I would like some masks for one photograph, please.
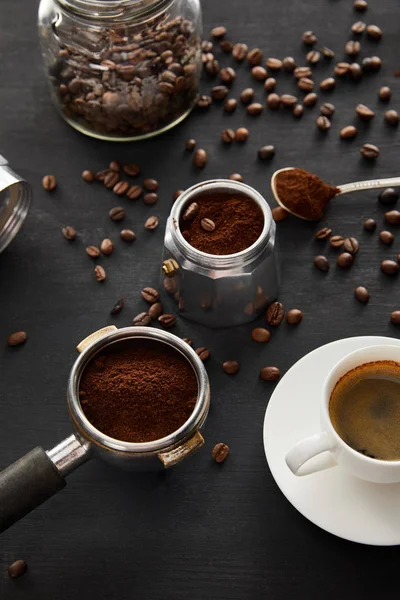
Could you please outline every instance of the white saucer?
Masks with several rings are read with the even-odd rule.
[[[330,343],[317,349],[300,359],[284,376],[273,393],[267,408],[264,424],[264,446],[269,467],[276,482],[284,495],[299,512],[316,525],[337,536],[355,542],[374,545],[400,545],[400,484],[375,484],[366,482],[354,477],[338,467],[301,477],[294,476],[285,463],[285,456],[292,446],[303,438],[320,431],[319,416],[319,404],[323,383],[329,371],[344,355],[363,347],[382,344],[400,345],[400,340],[386,337],[365,336],[345,339]]]

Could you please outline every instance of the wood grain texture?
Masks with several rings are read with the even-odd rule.
[[[269,364],[278,365],[283,373],[306,352],[338,338],[364,334],[398,336],[398,330],[388,322],[391,310],[400,308],[399,280],[386,277],[378,271],[381,258],[395,256],[400,250],[400,237],[395,227],[395,245],[383,248],[375,235],[362,230],[363,218],[374,217],[382,230],[384,211],[373,192],[338,198],[320,226],[289,219],[278,226],[282,266],[281,300],[287,308],[301,307],[305,317],[299,327],[280,326],[266,346],[251,342],[251,326],[213,332],[181,320],[173,331],[211,349],[212,356],[207,365],[212,387],[212,407],[204,434],[206,446],[176,469],[162,475],[121,473],[95,461],[70,476],[66,490],[0,537],[0,599],[65,600],[72,598],[167,600],[243,600],[315,598],[393,598],[397,592],[398,549],[358,546],[333,537],[307,522],[282,496],[267,469],[262,442],[262,422],[273,384],[258,381],[259,368]],[[335,92],[321,93],[318,102],[331,101],[337,106],[330,131],[323,135],[315,126],[319,108],[307,109],[299,122],[286,111],[276,114],[266,110],[259,118],[249,117],[240,106],[233,115],[223,114],[221,106],[213,105],[207,114],[192,114],[182,125],[155,140],[126,145],[110,144],[85,138],[63,122],[51,105],[42,67],[35,26],[37,3],[27,0],[2,0],[0,8],[1,152],[34,186],[34,202],[26,224],[14,242],[0,257],[0,340],[0,466],[5,466],[36,445],[49,448],[71,432],[65,401],[66,386],[77,343],[92,331],[109,324],[126,325],[145,307],[139,293],[144,285],[158,285],[164,224],[171,205],[173,192],[207,178],[224,177],[236,171],[271,201],[269,181],[274,169],[292,165],[309,169],[335,184],[367,178],[399,175],[399,136],[382,122],[385,106],[376,99],[380,84],[393,88],[392,107],[400,111],[400,80],[392,76],[400,64],[397,50],[400,10],[397,0],[369,0],[370,8],[361,18],[384,29],[382,43],[362,39],[362,56],[378,54],[384,61],[380,74],[367,76],[359,83],[339,81]],[[350,0],[288,0],[279,3],[260,0],[203,1],[205,32],[224,22],[232,40],[260,47],[266,56],[294,56],[300,64],[306,64],[301,32],[310,29],[342,59],[352,23],[360,18]],[[113,159],[141,164],[144,175],[160,180],[160,203],[153,207],[116,198],[100,186],[83,184],[79,175],[84,168],[101,169]],[[334,266],[335,252],[313,238],[316,228],[328,224],[336,234],[357,236],[361,247],[353,268],[343,273]],[[105,237],[115,240],[115,254],[97,261],[107,269],[108,280],[100,285],[93,276],[93,264],[83,249]],[[356,122],[355,105],[361,101],[378,112],[372,123],[359,123],[359,137],[348,144],[338,140],[341,127]],[[129,247],[118,240],[119,226],[109,220],[108,209],[123,202],[128,213],[124,225],[136,230],[137,241]],[[241,64],[230,95],[235,98],[249,84],[256,88],[256,100],[265,101],[262,84],[252,80],[247,65]],[[209,163],[203,171],[195,171],[183,143],[191,136],[209,153]],[[248,126],[250,134],[247,144],[224,147],[218,139],[222,128]],[[18,557],[27,560],[30,572],[18,581],[8,581],[5,567]],[[371,165],[360,159],[359,146],[366,141],[381,147],[380,159]],[[210,456],[215,443],[222,441],[232,448],[225,464],[215,465]],[[8,333],[25,329],[30,337],[24,347],[9,349],[5,344]],[[332,268],[326,276],[313,268],[312,256],[327,252]],[[257,161],[257,149],[265,144],[275,144],[277,151],[271,164]],[[366,285],[372,298],[366,307],[353,299],[353,287]],[[241,371],[233,378],[222,372],[221,363],[230,359],[241,361]],[[40,183],[44,174],[56,174],[58,190],[46,195]],[[297,89],[289,75],[279,74],[277,91],[291,93]],[[143,230],[143,223],[151,213],[160,217],[160,228],[152,234]],[[65,225],[72,225],[79,231],[77,241],[68,244],[60,230]],[[110,317],[109,311],[120,296],[126,296],[125,308],[117,318]],[[317,82],[330,74],[332,68],[326,62],[314,68]],[[206,93],[214,83],[205,77],[201,88]],[[230,63],[228,56],[221,56],[221,65]]]

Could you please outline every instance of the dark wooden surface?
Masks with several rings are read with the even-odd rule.
[[[213,332],[180,320],[175,332],[211,349],[212,357],[207,365],[212,387],[212,409],[205,431],[206,447],[167,475],[121,473],[93,460],[71,476],[64,491],[0,537],[0,597],[5,600],[65,600],[75,598],[166,600],[237,600],[313,598],[397,598],[399,549],[364,547],[335,538],[306,521],[283,497],[268,471],[262,443],[263,417],[273,385],[258,381],[259,367],[274,363],[284,372],[301,356],[319,346],[342,337],[367,334],[398,336],[398,331],[389,322],[390,311],[399,307],[399,280],[386,277],[379,272],[380,260],[400,252],[399,234],[391,248],[380,246],[377,237],[362,231],[363,218],[374,216],[383,229],[383,208],[377,204],[377,193],[363,193],[336,200],[326,220],[337,234],[357,236],[362,246],[352,269],[344,273],[334,266],[335,252],[325,249],[333,264],[327,276],[313,269],[312,258],[324,248],[312,239],[317,225],[288,220],[279,226],[283,276],[281,298],[287,308],[300,307],[305,319],[298,328],[282,325],[268,345],[259,346],[250,341],[251,326]],[[394,91],[391,107],[400,109],[400,81],[392,76],[400,66],[398,51],[400,12],[397,0],[370,0],[370,9],[361,18],[381,26],[385,36],[380,44],[362,39],[362,56],[377,54],[384,60],[382,71],[357,83],[340,81],[335,92],[320,94],[320,101],[331,101],[338,107],[326,136],[314,127],[319,108],[308,109],[300,122],[289,114],[265,112],[258,118],[247,117],[242,107],[229,117],[216,105],[206,114],[194,114],[172,132],[141,144],[116,145],[95,141],[76,133],[60,119],[50,102],[37,41],[35,1],[2,0],[0,10],[0,128],[1,152],[34,186],[34,202],[25,226],[13,244],[0,256],[0,340],[0,465],[5,466],[36,445],[51,447],[71,432],[64,398],[68,373],[74,361],[77,341],[105,324],[129,325],[133,316],[145,307],[138,294],[144,284],[157,285],[164,226],[174,191],[201,180],[239,172],[270,201],[269,179],[274,169],[290,165],[304,167],[335,183],[400,174],[398,133],[383,124],[384,106],[376,99],[379,86],[388,83]],[[305,64],[301,33],[310,28],[341,60],[352,22],[360,18],[350,0],[288,0],[284,2],[208,0],[204,4],[205,32],[219,23],[227,24],[230,39],[261,47],[267,57],[292,55]],[[119,227],[108,220],[108,210],[121,202],[100,186],[86,186],[79,178],[83,168],[101,169],[112,159],[141,162],[144,174],[160,180],[160,202],[155,208],[123,200],[128,215],[125,223],[137,232],[137,241],[131,248],[118,240]],[[84,247],[106,236],[116,239],[115,255],[101,260],[109,275],[105,284],[96,283]],[[348,144],[338,140],[342,126],[355,122],[354,106],[360,101],[376,109],[377,115],[371,124],[358,123],[360,135]],[[203,171],[195,171],[183,149],[186,138],[194,136],[209,155],[209,163]],[[230,126],[248,125],[251,134],[247,144],[221,147],[219,131]],[[253,83],[259,100],[265,99],[262,84],[251,81],[248,66],[242,64],[230,95],[237,97],[242,89]],[[29,574],[17,581],[7,580],[6,566],[17,557],[29,562]],[[229,443],[232,454],[223,466],[212,463],[210,453],[215,442]],[[382,153],[372,165],[360,159],[359,148],[364,141],[378,144]],[[30,337],[24,348],[8,349],[4,343],[9,332],[25,329]],[[276,146],[276,157],[270,164],[256,161],[257,148],[270,142]],[[353,299],[353,288],[361,284],[370,288],[370,305],[363,307]],[[242,369],[235,378],[222,373],[221,361],[234,358],[241,361]],[[58,190],[50,195],[41,190],[41,177],[49,172],[57,175]],[[160,216],[160,227],[153,235],[143,230],[143,222],[151,213]],[[80,234],[72,245],[62,238],[61,226],[74,225]],[[109,316],[110,307],[123,294],[127,305],[118,319]],[[289,75],[279,74],[278,92],[291,92],[296,89]],[[314,68],[317,82],[332,72],[332,67],[325,63]],[[203,81],[203,91],[211,89],[211,81]],[[222,56],[221,64],[230,64],[230,57]]]

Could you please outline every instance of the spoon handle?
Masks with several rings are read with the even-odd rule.
[[[336,196],[343,194],[352,192],[357,191],[383,188],[395,186],[400,186],[400,177],[393,177],[389,178],[370,180],[366,181],[356,182],[345,184],[338,186],[340,191]]]

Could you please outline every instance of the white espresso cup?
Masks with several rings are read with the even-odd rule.
[[[339,361],[328,375],[321,392],[320,413],[321,431],[297,443],[287,454],[285,460],[292,473],[299,476],[316,472],[335,466],[342,467],[352,474],[364,480],[377,483],[395,483],[400,482],[400,460],[390,461],[371,458],[358,452],[345,443],[333,427],[329,412],[329,404],[332,392],[337,382],[350,371],[359,366],[378,361],[392,361],[400,363],[400,346],[381,345],[368,347],[352,352]],[[317,461],[311,461],[317,456]]]

